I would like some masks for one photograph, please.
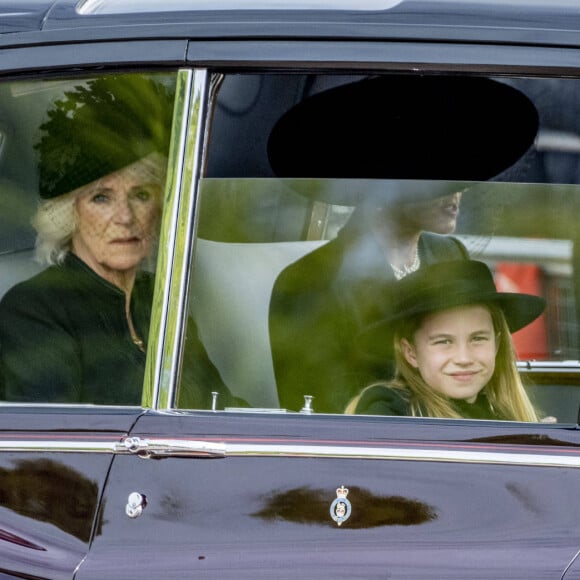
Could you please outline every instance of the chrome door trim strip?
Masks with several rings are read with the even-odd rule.
[[[324,445],[264,443],[237,443],[214,441],[175,439],[128,437],[120,440],[98,441],[88,439],[71,441],[70,439],[57,440],[48,438],[41,440],[0,440],[0,452],[40,452],[109,453],[117,455],[133,454],[145,458],[177,457],[218,458],[251,457],[271,457],[316,458],[411,461],[546,467],[580,468],[580,449],[567,449],[566,453],[536,453],[527,451],[523,447],[521,452],[494,451],[471,449],[433,449],[387,446],[381,447]]]
[[[86,440],[82,441],[67,441],[47,440],[36,440],[32,441],[26,440],[8,440],[0,441],[0,452],[35,452],[42,453],[51,452],[74,453],[116,453],[118,440],[106,442]]]
[[[371,448],[367,447],[317,446],[241,444],[226,444],[226,457],[242,456],[295,457],[396,460],[465,463],[519,465],[543,467],[565,467],[580,468],[580,450],[577,456],[554,455],[531,453],[495,452],[471,450],[463,451],[444,449],[415,449],[392,447]]]

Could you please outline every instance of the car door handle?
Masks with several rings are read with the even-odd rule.
[[[225,458],[226,454],[226,445],[223,443],[191,440],[173,439],[165,439],[159,438],[151,439],[136,437],[127,437],[116,445],[116,453],[128,453],[137,455],[144,458],[176,457],[221,458]]]

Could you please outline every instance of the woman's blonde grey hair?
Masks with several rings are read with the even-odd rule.
[[[72,238],[77,228],[78,220],[76,209],[76,199],[89,188],[97,186],[100,180],[79,188],[71,192],[49,199],[41,200],[31,223],[37,232],[35,252],[36,261],[46,266],[62,264],[71,247]],[[161,205],[162,189],[166,180],[167,166],[167,158],[157,153],[153,153],[124,169],[146,183],[153,183],[159,186],[159,205]]]
[[[44,265],[57,265],[62,263],[70,249],[72,237],[77,225],[75,206],[78,190],[52,199],[41,201],[31,223],[37,232],[35,255],[36,261]]]

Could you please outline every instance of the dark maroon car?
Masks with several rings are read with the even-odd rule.
[[[39,202],[39,136],[56,105],[101,83],[156,82],[172,100],[167,119],[137,89],[132,95],[144,120],[160,124],[170,137],[162,215],[155,253],[143,268],[154,281],[149,330],[141,344],[144,381],[127,378],[125,360],[93,371],[107,386],[98,395],[76,383],[75,397],[57,396],[60,378],[36,386],[35,396],[15,397],[6,369],[0,369],[0,578],[55,579],[309,578],[478,579],[580,579],[580,436],[577,425],[580,402],[580,227],[580,10],[572,0],[193,0],[0,0],[0,297],[46,268],[34,260],[36,233],[31,223]],[[419,215],[424,193],[440,189],[458,196],[442,210],[454,223],[448,232],[469,257],[488,264],[499,290],[542,295],[548,307],[539,319],[514,335],[519,371],[538,414],[538,422],[349,414],[346,405],[369,382],[389,378],[390,361],[366,361],[361,335],[378,315],[373,305],[338,301],[348,315],[320,316],[336,300],[334,278],[321,281],[320,261],[362,213],[410,203],[405,220]],[[20,367],[69,370],[69,356],[40,332],[21,332]],[[349,246],[349,262],[336,262],[334,273],[342,280],[355,275],[360,292],[377,287],[377,271],[362,246]],[[63,145],[48,148],[58,179],[78,163],[64,158],[77,135],[64,129]],[[290,264],[306,264],[298,283],[305,301],[284,310],[293,298],[279,281]],[[0,337],[14,331],[11,320],[0,318]],[[133,139],[120,117],[115,123],[122,138]],[[127,391],[138,394],[124,401],[114,395]],[[9,346],[0,340],[0,364]]]

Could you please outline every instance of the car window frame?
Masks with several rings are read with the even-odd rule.
[[[409,48],[424,63],[422,68],[431,71],[493,75],[573,76],[580,79],[579,48],[535,50],[531,47],[470,45],[467,58],[458,58],[458,45],[418,41],[410,43],[378,42],[390,53],[388,62],[374,42],[317,42],[317,52],[312,53],[312,42],[223,41],[218,43],[192,40],[98,42],[81,43],[71,52],[69,45],[41,47],[2,48],[3,59],[0,65],[0,78],[13,79],[43,70],[43,78],[94,73],[93,66],[99,66],[99,73],[107,74],[110,64],[127,65],[127,72],[139,72],[139,65],[147,64],[147,70],[170,67],[183,76],[182,89],[189,99],[182,98],[175,110],[173,139],[164,222],[160,246],[169,253],[160,257],[160,267],[154,301],[162,309],[154,308],[151,335],[157,337],[150,343],[142,395],[142,407],[157,410],[176,410],[176,392],[179,382],[191,257],[195,249],[196,204],[210,119],[210,80],[223,72],[288,72],[378,72],[406,70],[415,73],[420,70],[409,63]],[[528,372],[551,370],[558,372],[580,369],[580,364],[561,363],[533,365],[527,363],[520,369]],[[191,126],[197,127],[194,140],[183,138]],[[512,64],[518,54],[518,65]]]
[[[158,410],[178,410],[183,413],[192,410],[179,408],[177,402],[183,339],[185,320],[183,302],[177,300],[172,307],[168,302],[168,309],[180,312],[180,319],[175,321],[172,328],[166,327],[165,339],[170,338],[174,343],[174,349],[165,348],[157,354],[157,388],[152,380],[147,387],[152,398],[144,398],[144,404]],[[437,58],[433,58],[433,70],[444,73],[460,73],[465,72],[485,76],[498,75],[499,70],[503,76],[532,76],[536,78],[562,77],[571,75],[580,80],[580,63],[570,69],[569,54],[561,55],[566,63],[561,62],[556,53],[550,53],[548,69],[543,62],[536,66],[511,65],[508,70],[503,63],[511,62],[508,56],[514,47],[500,47],[507,50],[493,51],[489,53],[502,58],[495,58],[494,64],[478,68],[475,72],[471,65],[451,66],[447,63],[434,64]],[[211,105],[208,88],[212,78],[225,73],[234,73],[257,72],[264,75],[273,72],[271,61],[256,67],[256,61],[238,61],[240,55],[232,53],[231,61],[224,58],[224,54],[220,51],[221,58],[219,64],[209,56],[206,60],[197,52],[196,59],[202,67],[193,66],[192,71],[202,71],[209,76],[206,80],[206,110],[203,132],[198,133],[204,139],[197,144],[199,167],[203,167],[203,158],[208,133],[211,129]],[[567,372],[580,375],[580,361],[526,361],[518,364],[520,372],[531,375],[536,375],[549,373],[557,376]],[[298,56],[297,60],[276,63],[276,72],[289,73],[298,72],[339,73],[333,66],[331,71],[315,58],[308,63],[301,61],[302,56]],[[194,210],[194,216],[183,216],[181,220],[190,223],[189,231],[181,233],[183,241],[187,236],[191,243],[190,259],[195,249],[195,232],[197,216]],[[244,43],[232,42],[230,46],[237,49],[242,45],[253,53],[254,48],[264,50],[264,42]],[[180,292],[181,300],[188,301],[189,271],[179,266],[181,273],[187,276],[184,286],[185,292]],[[191,182],[189,195],[193,197],[189,201],[194,209],[199,191],[199,184]],[[385,69],[374,66],[372,70],[376,72],[394,71],[401,70],[396,66],[385,65]],[[361,73],[350,60],[348,73]],[[567,49],[565,52],[579,54],[577,49]],[[294,44],[300,47],[308,43],[298,42]],[[425,50],[425,43],[416,43],[422,45],[420,50]],[[198,172],[197,181],[204,176]],[[418,72],[407,64],[407,69],[411,68],[414,73]],[[242,57],[251,57],[246,51]],[[292,59],[292,53],[285,58]],[[208,53],[214,48],[209,46]],[[182,195],[186,194],[186,190],[182,190]],[[188,57],[193,55],[188,50]]]
[[[195,217],[194,209],[198,194],[203,156],[203,136],[205,132],[209,77],[206,69],[183,70],[178,71],[175,107],[168,165],[168,174],[159,246],[166,249],[158,257],[154,304],[150,328],[150,335],[157,338],[149,342],[143,389],[142,406],[157,409],[169,409],[174,407],[179,378],[187,308],[187,299],[194,245]]]

